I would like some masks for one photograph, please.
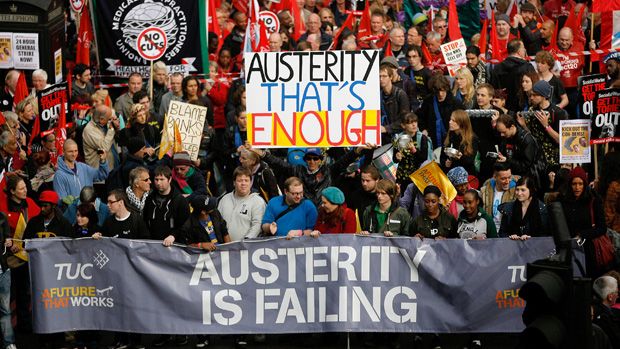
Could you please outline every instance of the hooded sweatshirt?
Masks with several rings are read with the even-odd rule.
[[[68,167],[64,160],[64,156],[60,156],[58,160],[58,168],[55,174],[53,184],[54,189],[61,199],[69,195],[78,198],[82,188],[86,186],[93,186],[93,182],[98,181],[104,181],[109,173],[109,168],[107,162],[100,165],[98,169],[92,167],[84,163],[75,161],[75,167],[73,170]]]

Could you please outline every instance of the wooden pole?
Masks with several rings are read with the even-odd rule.
[[[594,41],[593,40],[594,30],[594,13],[591,13],[591,20],[590,42]],[[591,75],[592,72],[592,54],[590,54],[589,71]],[[590,50],[590,43],[588,43],[588,47]]]
[[[599,170],[598,167],[598,144],[594,144],[594,163],[595,179],[597,179]]]
[[[149,92],[150,98],[150,102],[153,103],[153,80],[154,82],[153,76],[154,72],[153,71],[153,60],[151,60],[150,63],[150,87]],[[148,114],[148,111],[147,112]]]

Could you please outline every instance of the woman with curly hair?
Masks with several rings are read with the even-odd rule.
[[[120,131],[119,138],[119,144],[122,146],[126,146],[131,138],[138,137],[144,140],[147,148],[147,152],[151,157],[154,153],[154,148],[156,148],[160,141],[161,136],[155,127],[147,122],[148,116],[148,112],[143,104],[134,104],[131,108],[131,113],[128,122],[128,127]]]

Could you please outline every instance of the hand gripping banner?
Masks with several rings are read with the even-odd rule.
[[[506,239],[432,241],[406,238],[361,237],[347,234],[314,238],[250,240],[220,246],[212,253],[185,247],[165,247],[158,241],[134,241],[122,239],[92,240],[38,239],[26,241],[29,254],[35,333],[49,333],[76,330],[102,330],[144,333],[199,334],[342,332],[520,332],[523,328],[521,317],[524,304],[518,297],[518,289],[525,282],[525,264],[551,255],[555,248],[551,238],[534,238],[519,242]]]

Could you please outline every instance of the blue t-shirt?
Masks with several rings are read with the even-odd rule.
[[[290,230],[298,230],[313,229],[315,225],[318,214],[317,210],[311,200],[303,199],[301,203],[294,209],[288,212],[276,221],[278,228],[275,236],[286,236]],[[277,216],[283,211],[287,209],[288,206],[285,202],[285,198],[283,195],[272,198],[268,203],[261,224],[272,223]]]

